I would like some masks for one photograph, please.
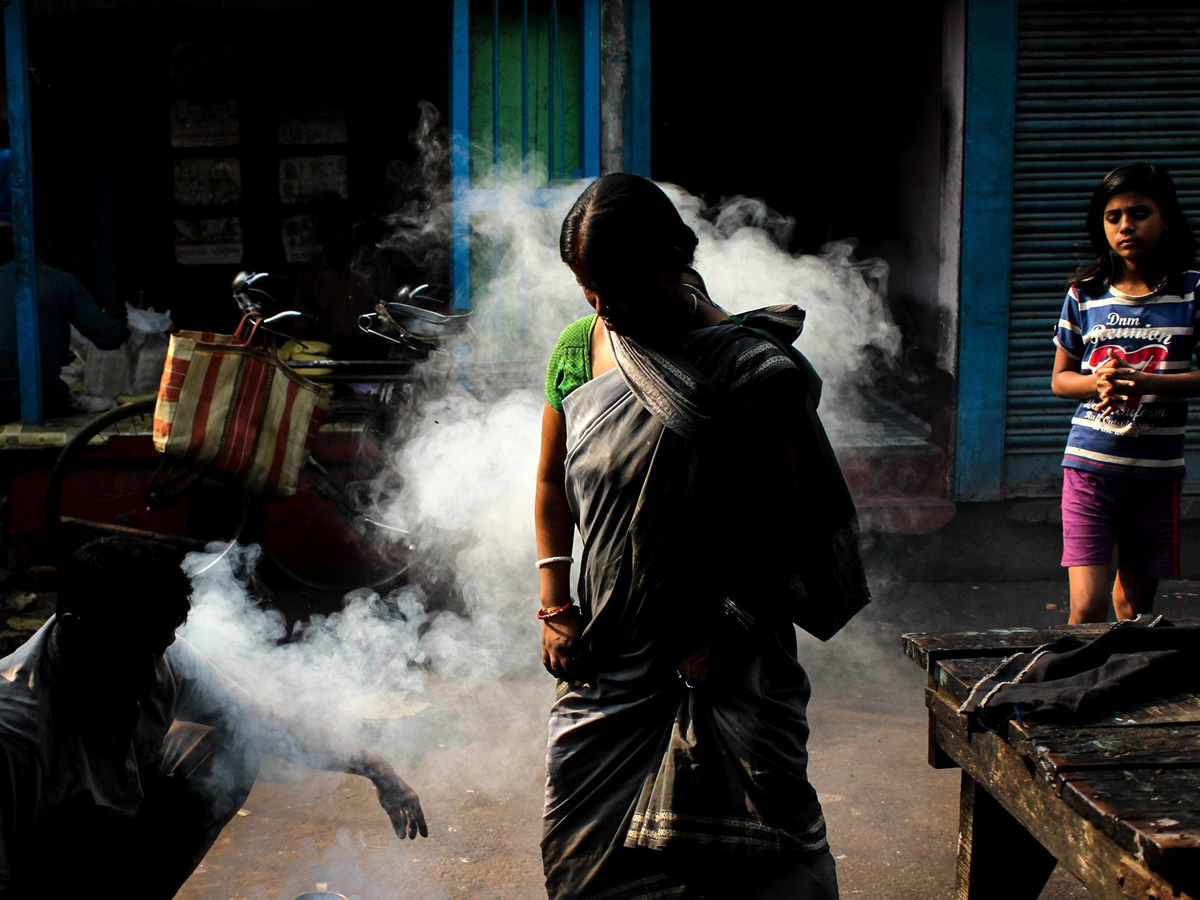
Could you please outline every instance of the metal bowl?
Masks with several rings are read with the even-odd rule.
[[[313,891],[311,892],[306,892],[296,896],[293,900],[349,900],[344,894],[328,891]]]

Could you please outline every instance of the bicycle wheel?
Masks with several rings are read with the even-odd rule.
[[[64,447],[51,473],[47,489],[45,510],[48,535],[61,559],[87,541],[107,534],[122,533],[164,541],[186,549],[202,549],[213,541],[235,541],[245,524],[250,497],[241,489],[213,481],[167,459],[152,447],[152,425],[155,400],[149,399],[119,407],[90,422]]]
[[[265,558],[285,577],[301,585],[322,591],[343,592],[364,586],[381,591],[398,584],[408,570],[410,549],[407,533],[387,522],[380,510],[380,501],[398,491],[399,485],[386,466],[384,445],[377,431],[354,415],[347,420],[328,423],[315,438],[294,496],[263,504],[262,542]]]

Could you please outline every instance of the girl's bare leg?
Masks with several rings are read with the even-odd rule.
[[[1070,591],[1070,614],[1069,625],[1107,621],[1110,598],[1115,596],[1112,586],[1111,566],[1106,565],[1091,565],[1068,567]]]
[[[1112,603],[1118,620],[1135,618],[1138,614],[1152,612],[1157,591],[1158,579],[1131,573],[1119,568],[1112,590]]]

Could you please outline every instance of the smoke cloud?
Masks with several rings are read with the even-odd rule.
[[[390,455],[406,486],[399,495],[379,498],[389,522],[412,533],[416,548],[409,585],[382,596],[367,589],[348,593],[341,611],[313,617],[290,631],[282,615],[257,599],[253,580],[258,548],[239,548],[219,559],[209,553],[188,557],[196,586],[193,613],[182,633],[245,687],[301,715],[327,719],[335,710],[355,737],[401,766],[427,753],[434,738],[418,724],[436,713],[437,686],[450,686],[460,728],[474,721],[495,726],[496,685],[507,679],[544,678],[547,709],[554,685],[540,667],[533,505],[546,358],[563,326],[589,311],[573,276],[557,257],[557,227],[582,184],[565,190],[559,207],[535,206],[473,217],[473,332],[432,364],[444,382],[417,404],[415,425]],[[886,314],[887,263],[855,260],[851,240],[828,245],[820,255],[796,255],[785,250],[793,223],[753,198],[734,197],[712,210],[677,186],[663,186],[700,239],[696,262],[715,302],[731,312],[790,302],[807,309],[807,328],[797,343],[826,381],[821,412],[836,446],[841,422],[853,423],[859,413],[865,351],[896,354],[900,334]],[[421,151],[417,165],[395,168],[393,175],[412,195],[386,218],[390,231],[378,246],[426,264],[442,265],[449,242],[449,211],[444,183],[446,143],[432,106],[424,105],[417,133]],[[522,784],[542,748],[491,738],[497,757],[475,765],[497,784]],[[434,571],[452,573],[455,595],[451,603],[426,591]],[[403,732],[378,727],[378,721],[404,718],[413,724]]]

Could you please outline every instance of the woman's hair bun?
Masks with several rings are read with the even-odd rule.
[[[613,173],[601,177],[586,188],[565,217],[560,234],[560,256],[586,286],[599,291],[604,284],[612,285],[667,270],[682,271],[692,264],[699,240],[662,189],[649,180],[626,173]]]

